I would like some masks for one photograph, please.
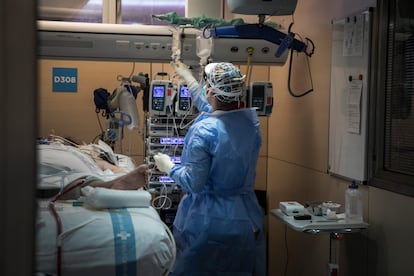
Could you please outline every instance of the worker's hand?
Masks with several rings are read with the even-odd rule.
[[[171,65],[176,74],[180,76],[181,78],[187,82],[188,82],[188,80],[194,79],[193,75],[192,74],[187,65],[186,65],[180,61],[173,61],[175,62],[171,62]]]
[[[171,65],[176,74],[182,78],[185,82],[191,91],[193,91],[193,87],[195,90],[198,86],[198,82],[197,81],[192,74],[187,65],[186,65],[180,61],[174,61],[176,62],[171,62]]]
[[[157,168],[162,172],[169,174],[169,173],[174,165],[174,163],[173,163],[168,155],[162,153],[158,153],[154,155],[154,158]]]

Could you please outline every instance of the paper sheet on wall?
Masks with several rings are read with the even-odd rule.
[[[348,96],[347,109],[348,118],[347,119],[348,125],[348,129],[347,127],[349,133],[353,133],[360,134],[361,118],[361,100],[363,84],[362,80],[356,79],[349,82]]]
[[[343,56],[362,56],[363,52],[364,26],[364,15],[359,15],[348,18],[344,24],[344,29],[343,52]]]

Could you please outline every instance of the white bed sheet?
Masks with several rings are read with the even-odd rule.
[[[109,209],[97,210],[91,209],[86,206],[74,206],[73,201],[55,202],[55,208],[58,213],[62,223],[62,231],[58,238],[57,233],[57,223],[50,210],[47,201],[39,201],[39,205],[36,226],[36,273],[57,275],[57,246],[61,244],[61,271],[63,276],[98,275],[102,276],[111,275],[167,275],[175,260],[175,244],[171,233],[166,225],[161,220],[156,210],[152,207],[144,208]]]

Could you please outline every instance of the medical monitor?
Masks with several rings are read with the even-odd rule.
[[[257,114],[260,116],[268,116],[272,113],[273,103],[273,88],[271,82],[251,82],[248,96],[249,98],[249,107],[256,108]]]

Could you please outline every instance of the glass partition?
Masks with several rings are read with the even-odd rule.
[[[185,16],[185,0],[96,0],[74,0],[70,1],[64,0],[38,0],[38,20],[79,22],[102,23],[111,23],[134,24],[157,25],[164,25],[168,23],[152,18],[152,14],[164,14],[174,12],[179,16]],[[104,18],[117,18],[112,22],[106,22]]]
[[[38,0],[38,6],[37,19],[39,20],[62,21],[79,22],[102,23],[103,13],[103,0],[77,0],[73,1],[57,0]]]

